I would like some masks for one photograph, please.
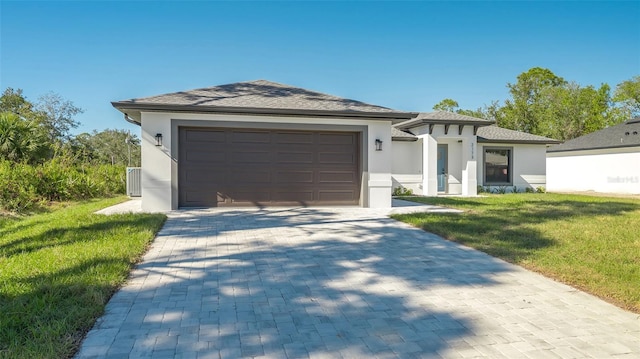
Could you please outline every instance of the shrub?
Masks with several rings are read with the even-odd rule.
[[[12,212],[21,212],[30,210],[36,206],[39,200],[36,188],[37,179],[32,167],[25,164],[14,164],[5,160],[0,160],[0,209]]]
[[[539,193],[546,193],[546,188],[544,186],[540,186],[536,188],[536,192]]]
[[[393,196],[409,196],[413,195],[413,193],[412,189],[409,189],[402,186],[397,186],[399,187],[394,188],[393,192]]]
[[[525,192],[528,193],[534,193],[534,189],[531,187],[525,187]]]
[[[0,160],[0,209],[12,212],[23,212],[33,209],[40,202],[76,200],[108,196],[125,193],[126,187],[125,166],[76,164],[63,159],[57,158],[42,164],[32,165]]]

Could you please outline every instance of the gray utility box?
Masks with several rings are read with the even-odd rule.
[[[126,167],[126,189],[128,197],[141,197],[141,167]]]

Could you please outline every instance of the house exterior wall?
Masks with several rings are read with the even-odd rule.
[[[640,194],[640,147],[626,148],[547,153],[547,190],[557,192],[592,191],[606,193],[631,194]]]
[[[357,131],[361,133],[361,151],[362,177],[360,203],[362,207],[383,208],[391,206],[391,158],[392,154],[391,137],[391,121],[377,120],[359,120],[335,118],[316,118],[262,116],[151,112],[141,112],[142,180],[142,209],[148,211],[160,212],[178,209],[178,126],[196,126],[260,128],[277,128],[297,130],[318,130]],[[375,139],[383,140],[383,151],[375,151]],[[162,134],[162,146],[156,146],[156,133]]]
[[[478,161],[477,180],[479,185],[484,186],[489,186],[489,184],[485,184],[484,169],[484,150],[486,147],[497,148],[506,148],[512,150],[512,183],[510,187],[515,186],[519,191],[523,191],[527,187],[533,189],[540,187],[546,187],[547,183],[546,145],[542,144],[493,143],[478,143]]]
[[[422,140],[414,141],[392,141],[392,176],[393,188],[402,187],[412,190],[414,194],[422,195],[422,174],[423,170],[422,155]]]

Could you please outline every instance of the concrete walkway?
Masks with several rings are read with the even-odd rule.
[[[451,358],[640,358],[640,318],[577,290],[388,218],[386,211],[357,208],[280,208],[276,209],[193,210],[172,212],[144,260],[134,271],[128,283],[110,301],[103,316],[87,336],[77,358],[216,358],[259,357],[278,358],[394,358],[398,357]]]

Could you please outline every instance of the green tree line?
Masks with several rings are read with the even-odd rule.
[[[501,127],[566,141],[625,121],[640,115],[640,76],[636,76],[617,85],[612,94],[610,85],[603,83],[600,87],[582,86],[572,81],[568,81],[545,68],[535,67],[518,75],[516,81],[506,85],[509,90],[510,97],[503,102],[496,101],[475,110],[461,109],[457,101],[448,97],[436,104],[432,109],[454,112],[495,121],[497,125]]]
[[[27,100],[21,89],[6,88],[0,97],[0,212],[21,212],[29,210],[51,201],[73,200],[125,193],[125,166],[140,166],[140,139],[124,130],[110,129],[73,135],[71,131],[80,125],[74,117],[84,111],[72,102],[53,92],[43,95],[34,102]]]

